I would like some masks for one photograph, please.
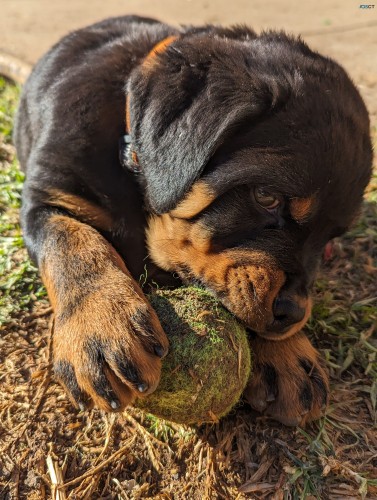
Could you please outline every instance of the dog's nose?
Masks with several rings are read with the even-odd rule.
[[[271,325],[270,324],[267,330],[279,333],[283,333],[287,331],[292,325],[302,321],[305,315],[306,310],[302,307],[292,298],[288,296],[280,295],[275,298],[273,305],[273,313],[274,319]]]

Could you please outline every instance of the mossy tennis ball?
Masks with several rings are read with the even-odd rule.
[[[154,393],[143,399],[137,400],[136,406],[163,419],[185,424],[215,422],[230,411],[239,400],[249,378],[251,366],[251,356],[246,331],[238,321],[216,301],[212,295],[202,289],[190,287],[173,290],[160,290],[148,297],[158,316],[170,342],[169,353],[163,361],[160,384]]]

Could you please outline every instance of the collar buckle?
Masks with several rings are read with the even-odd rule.
[[[127,169],[136,174],[140,173],[141,169],[136,152],[132,149],[131,140],[131,136],[128,134],[120,137],[118,142],[119,152],[119,160],[123,168]]]

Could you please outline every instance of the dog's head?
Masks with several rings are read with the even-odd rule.
[[[147,236],[151,258],[163,269],[176,272],[185,280],[199,282],[214,292],[226,306],[252,329],[269,338],[278,339],[287,337],[300,329],[310,314],[309,292],[322,251],[327,242],[347,229],[357,214],[371,170],[371,150],[368,115],[360,95],[342,68],[333,61],[311,51],[305,44],[282,33],[265,33],[258,37],[251,31],[237,30],[208,35],[198,33],[180,37],[134,71],[129,86],[132,139],[142,170],[141,176],[147,203],[152,213]]]

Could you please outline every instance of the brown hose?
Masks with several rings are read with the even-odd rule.
[[[0,52],[0,75],[5,77],[19,84],[24,84],[31,71],[32,66],[20,60],[1,51]]]

